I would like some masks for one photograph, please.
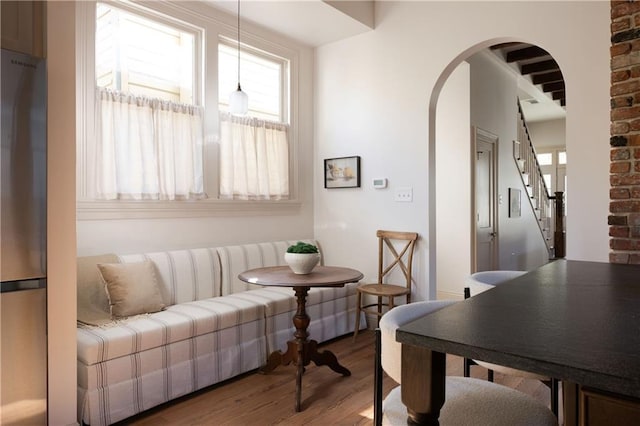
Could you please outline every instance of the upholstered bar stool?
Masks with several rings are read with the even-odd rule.
[[[481,425],[504,426],[524,425],[547,426],[557,425],[557,419],[550,410],[537,400],[519,391],[487,381],[462,377],[447,377],[445,384],[445,402],[440,412],[439,422],[441,426],[476,426]],[[454,303],[454,301],[427,301],[398,306],[384,315],[380,322],[380,327],[376,332],[376,371],[374,409],[374,425],[407,425],[407,410],[401,400],[401,387],[395,387],[382,402],[382,369],[399,384],[401,380],[401,344],[395,340],[396,330],[402,325]]]
[[[487,369],[488,373],[488,380],[492,382],[494,379],[494,372],[527,379],[539,380],[549,387],[551,392],[551,407],[554,414],[558,415],[558,381],[555,379],[529,372],[499,365],[476,360],[465,359],[464,360],[464,376],[469,378],[471,365],[476,364]],[[475,272],[466,278],[465,299],[469,297],[474,296],[522,275],[526,274],[526,271],[508,270],[495,270],[489,271]]]
[[[468,298],[488,290],[500,284],[523,275],[527,271],[511,270],[495,270],[491,271],[483,271],[474,273],[468,276],[465,280],[464,299]],[[470,377],[470,366],[476,364],[488,369],[488,380],[493,382],[493,372],[497,371],[503,374],[515,375],[515,376],[540,380],[549,380],[548,378],[530,373],[493,364],[480,361],[472,360],[464,358],[464,377]]]

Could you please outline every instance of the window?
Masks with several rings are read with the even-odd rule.
[[[224,199],[261,200],[281,200],[289,198],[289,144],[287,119],[288,93],[288,65],[286,60],[245,46],[240,53],[240,66],[242,90],[249,95],[249,117],[235,117],[228,113],[228,100],[230,92],[236,90],[238,81],[238,50],[227,41],[223,40],[218,45],[219,65],[218,81],[219,91],[220,127],[219,198]]]
[[[297,166],[299,131],[307,138],[311,132],[296,125],[299,112],[297,95],[300,82],[309,90],[311,78],[300,77],[301,52],[304,66],[310,68],[310,49],[281,39],[243,34],[242,57],[242,88],[249,94],[251,113],[240,121],[275,137],[276,143],[253,146],[262,157],[243,157],[248,165],[259,160],[261,168],[254,173],[269,177],[267,186],[260,184],[256,194],[221,194],[222,182],[221,164],[236,164],[223,159],[224,151],[220,140],[222,121],[229,94],[237,86],[237,55],[234,29],[230,28],[204,5],[197,2],[166,2],[90,1],[77,3],[76,33],[78,121],[77,174],[78,220],[129,218],[194,217],[228,214],[239,209],[271,214],[275,211],[290,212],[298,208],[299,174]],[[160,172],[151,169],[131,179],[111,170],[109,185],[118,180],[133,183],[122,195],[99,183],[100,166],[107,171],[113,164],[97,166],[97,158],[113,157],[114,150],[103,147],[98,119],[104,111],[111,109],[116,116],[124,110],[138,110],[143,104],[149,122],[163,115],[183,114],[179,129],[172,127],[160,134],[169,135],[176,131],[192,133],[188,138],[168,136],[169,140],[195,140],[188,149],[163,145],[163,159],[174,158],[175,162],[160,161],[147,155],[157,143],[141,143],[130,152],[120,150],[118,157],[137,164],[139,159],[154,159],[156,170],[190,170],[203,176],[187,180],[171,177],[153,181],[148,177]],[[177,185],[183,188],[163,195],[164,187]],[[115,124],[109,127],[114,134],[129,126]],[[278,169],[264,168],[264,161],[258,158],[269,158],[268,163],[275,163]],[[197,203],[175,202],[183,199],[200,199]],[[238,198],[257,202],[229,203]],[[235,133],[239,117],[231,117]],[[310,114],[305,103],[301,113]],[[210,66],[220,63],[220,71]],[[99,192],[112,194],[103,197]]]
[[[115,8],[103,3],[96,3],[96,78],[97,86],[137,95],[143,95],[183,103],[194,104],[194,43],[195,35],[163,23]]]
[[[249,115],[270,121],[288,123],[288,60],[261,51],[257,49],[244,46],[241,51],[240,58],[240,72],[242,88],[249,96]],[[229,94],[237,88],[238,80],[238,58],[237,45],[223,38],[218,45],[218,67],[219,107],[221,111],[228,111],[228,102]]]
[[[537,159],[540,166],[542,166],[551,165],[553,161],[552,153],[541,153],[537,154]]]
[[[551,196],[553,191],[552,184],[552,176],[550,173],[546,173],[542,175],[548,192],[548,195]]]
[[[555,147],[545,148],[547,147],[541,149],[537,154],[537,157],[549,195],[552,196],[557,191],[565,191],[566,187],[565,183],[566,171],[566,165],[567,159],[565,147],[559,148]]]
[[[98,88],[96,107],[95,187],[93,191],[96,199],[109,200],[180,200],[204,198],[203,179],[203,109],[195,105],[194,92],[194,34],[157,20],[113,7],[103,3],[96,3],[96,33],[95,56],[96,84]]]
[[[558,154],[558,164],[561,165],[566,165],[567,163],[567,158],[566,151],[559,151]]]

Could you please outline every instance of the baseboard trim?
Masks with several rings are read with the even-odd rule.
[[[376,328],[377,320],[378,316],[374,314],[370,314],[366,313],[365,315],[366,319],[367,327],[368,330],[373,330]]]
[[[463,294],[445,291],[437,291],[437,292],[436,296],[437,300],[464,300],[464,296]]]

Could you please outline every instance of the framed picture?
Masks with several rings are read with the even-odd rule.
[[[509,188],[509,217],[521,217],[521,190],[513,188]]]
[[[352,156],[350,157],[345,157],[326,159],[324,161],[324,188],[351,188],[360,187],[360,156]]]

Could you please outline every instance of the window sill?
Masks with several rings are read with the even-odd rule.
[[[196,201],[90,201],[86,200],[77,202],[77,220],[98,220],[131,219],[180,218],[266,215],[281,215],[299,212],[302,203],[298,200],[269,201],[213,200],[209,199]]]

